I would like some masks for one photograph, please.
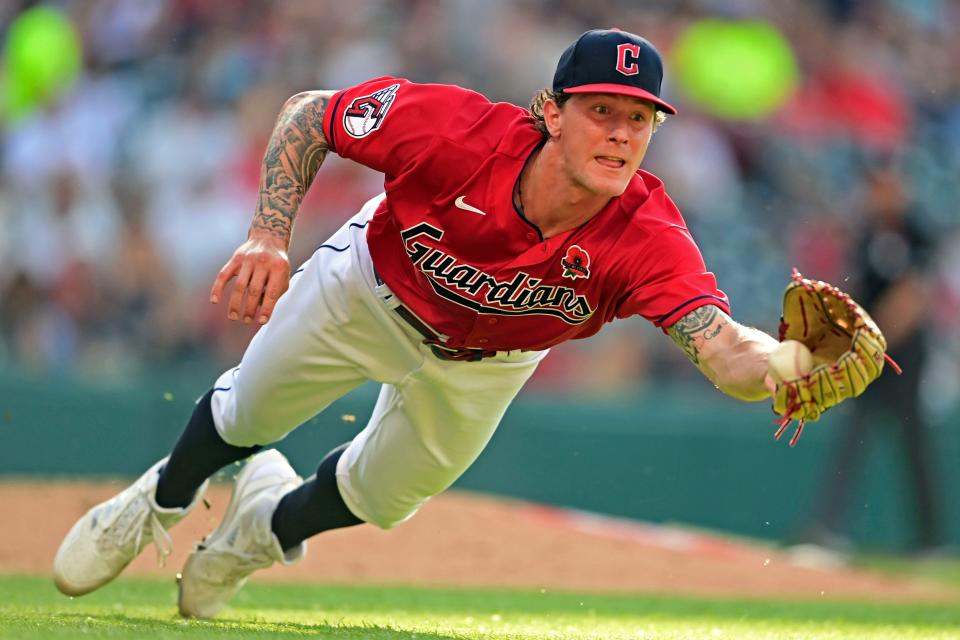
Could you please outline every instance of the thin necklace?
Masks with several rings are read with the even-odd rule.
[[[525,210],[522,197],[522,179],[528,168],[530,168],[532,160],[544,146],[546,140],[543,140],[531,151],[524,163],[516,182],[517,202],[517,208],[521,215],[526,219]]]
[[[522,181],[523,175],[521,172],[521,175],[517,182],[517,188],[518,208],[521,214],[525,217],[525,210],[523,202],[522,193]]]

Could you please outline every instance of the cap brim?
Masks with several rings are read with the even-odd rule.
[[[611,83],[600,83],[576,86],[562,89],[566,93],[576,94],[585,93],[607,93],[630,96],[647,100],[655,104],[658,110],[663,111],[672,115],[677,113],[677,110],[671,105],[651,93],[637,87],[627,85]]]

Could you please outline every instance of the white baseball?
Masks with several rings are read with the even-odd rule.
[[[811,352],[803,343],[793,340],[788,340],[783,342],[770,354],[768,364],[768,372],[775,382],[780,383],[787,380],[793,380],[807,375],[813,369],[813,358]]]

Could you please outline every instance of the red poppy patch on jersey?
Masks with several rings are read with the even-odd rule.
[[[354,138],[364,138],[380,127],[396,97],[400,84],[394,84],[368,95],[356,98],[344,112],[343,125],[346,132]]]
[[[590,258],[589,254],[583,249],[577,245],[573,245],[568,248],[565,256],[561,260],[561,264],[564,268],[563,277],[569,278],[574,280],[577,278],[589,278],[590,272],[589,273]]]

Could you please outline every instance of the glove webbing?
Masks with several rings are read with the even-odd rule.
[[[775,433],[775,439],[779,440],[792,421],[791,415],[802,406],[796,385],[791,385],[788,389],[788,403],[783,419],[773,421],[779,427]],[[833,295],[847,306],[854,316],[859,316],[858,307],[849,295],[829,283],[821,283],[821,288]],[[807,389],[822,402],[824,393],[823,384],[824,379],[833,387],[831,374],[839,368],[834,364],[827,375],[817,375],[816,386],[810,385]],[[794,267],[790,278],[799,284],[806,290],[816,295],[821,304],[826,308],[816,288],[810,282],[805,280],[798,270]],[[835,329],[844,332],[854,343],[861,338],[859,329],[855,337],[848,327],[835,323],[829,313],[824,314],[830,319]],[[804,429],[805,419],[797,419],[797,426],[789,442],[790,447],[794,447]],[[902,374],[902,368],[884,351],[884,359],[898,376]],[[780,342],[784,340],[789,325],[782,318],[778,328]],[[804,335],[808,334],[806,308],[801,298],[800,303],[801,317],[804,323]],[[848,375],[851,375],[851,367],[847,367]],[[835,388],[831,388],[831,393],[837,393]],[[858,369],[858,373],[864,373]],[[805,378],[810,379],[809,375]]]

